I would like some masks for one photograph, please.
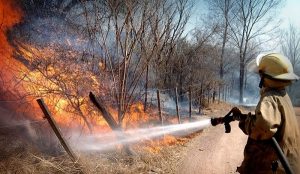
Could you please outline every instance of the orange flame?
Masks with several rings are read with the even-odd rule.
[[[49,87],[56,87],[54,83],[49,80],[43,78],[43,76],[38,72],[32,71],[28,69],[21,63],[15,59],[13,57],[14,48],[10,44],[6,35],[11,28],[22,20],[23,14],[17,3],[12,0],[2,1],[0,3],[0,55],[2,56],[0,62],[0,77],[6,81],[10,81],[19,76],[24,76],[24,82],[23,80],[24,89],[21,89],[27,92],[39,91],[43,91],[40,86],[32,84],[27,84],[26,81],[37,81]],[[62,97],[54,96],[51,98],[44,98],[45,102],[55,117],[55,119],[62,127],[79,127],[82,123],[82,119],[69,112],[68,113],[71,98],[68,100]],[[149,114],[144,112],[143,103],[139,102],[130,106],[129,110],[125,115],[123,122],[123,127],[128,128],[136,128],[143,124],[148,124],[151,119]],[[78,97],[78,102],[83,104],[78,107],[83,115],[88,116],[88,119],[93,126],[94,131],[99,132],[104,132],[111,131],[106,122],[96,111],[92,111],[87,105],[84,97]],[[30,62],[35,60],[36,58],[48,60],[50,57],[54,57],[55,51],[50,49],[41,49],[39,50],[33,46],[24,44],[17,48],[24,58]],[[172,145],[181,142],[176,138],[166,134],[161,140],[149,140],[147,144],[150,151],[154,153],[159,152],[162,145]],[[87,73],[85,75],[90,77],[92,86],[96,89],[100,86],[96,77]],[[46,70],[48,75],[55,75],[56,71],[55,67],[49,66]],[[110,107],[110,111],[117,121],[117,111]],[[69,78],[72,76],[77,77],[77,74],[68,74],[70,77],[65,74],[59,74],[64,78]],[[99,63],[100,68],[104,70],[105,66],[104,63]],[[37,107],[36,103],[32,104]],[[42,96],[44,94],[36,94]]]
[[[12,58],[13,48],[9,43],[6,34],[10,28],[14,27],[13,26],[21,21],[23,14],[20,8],[17,6],[18,4],[12,0],[8,0],[6,1],[0,1],[0,53],[1,57],[0,64],[0,68],[1,74],[4,76],[1,78],[5,78],[5,80],[9,80],[13,77],[13,73],[9,67],[19,67],[22,65],[13,59]]]
[[[129,110],[125,115],[123,122],[124,127],[129,128],[137,128],[140,124],[147,123],[149,119],[149,115],[148,114],[144,112],[144,105],[140,102],[139,102],[130,106]]]

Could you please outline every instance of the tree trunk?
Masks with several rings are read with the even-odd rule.
[[[247,74],[248,73],[244,72],[244,90],[247,90]]]
[[[218,101],[220,104],[221,98],[221,86],[219,84],[218,89]]]
[[[207,97],[208,105],[210,104],[210,90],[208,89],[207,93]]]
[[[213,103],[215,103],[216,91],[214,87],[213,92]]]
[[[179,113],[179,108],[178,104],[179,106],[178,99],[178,90],[176,89],[178,89],[176,86],[175,91],[176,101],[175,99],[176,107],[176,111],[178,122],[178,124],[181,124],[180,114]]]
[[[227,23],[227,19],[226,21],[226,25],[224,31],[223,35],[224,34],[222,43],[222,47],[220,61],[220,78],[223,79],[224,73],[224,64],[223,66],[224,62],[224,57],[225,49],[227,38],[227,27],[228,29],[227,25],[228,27]]]
[[[239,103],[243,103],[244,86],[244,66],[245,66],[243,62],[242,61],[243,60],[239,60],[241,61],[240,63],[240,70],[239,85]]]
[[[145,90],[145,97],[144,108],[144,112],[146,112],[147,108],[147,104],[148,90],[148,79],[149,65],[147,65],[146,70],[146,75]]]

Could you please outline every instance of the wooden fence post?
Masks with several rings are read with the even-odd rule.
[[[200,95],[198,101],[199,99],[199,114],[201,114],[201,107],[202,103],[201,105],[202,100],[201,102],[201,97]]]
[[[214,87],[213,90],[213,94],[212,98],[213,96],[212,102],[215,103],[216,93],[216,91]]]
[[[163,124],[163,120],[161,110],[160,96],[160,92],[161,91],[157,90],[157,97],[158,107],[159,117],[161,124],[162,126]]]
[[[218,90],[218,103],[220,103],[221,99],[221,85],[219,83]]]
[[[191,87],[189,87],[189,121],[191,121],[192,111],[192,94]]]
[[[210,89],[208,89],[207,94],[208,106],[210,103]]]
[[[121,135],[117,135],[118,139],[122,140],[123,139],[127,137],[123,134],[123,130],[121,125],[117,124],[117,123],[113,117],[109,112],[107,109],[107,108],[103,101],[98,97],[98,98],[91,92],[90,91],[89,97],[92,102],[99,110],[102,114],[103,118],[105,119],[109,126],[113,131],[120,131]],[[129,155],[135,155],[135,152],[130,148],[128,144],[126,144],[120,143],[123,145],[125,152]]]
[[[178,97],[177,86],[175,89],[176,101],[175,99],[176,105],[176,111],[179,125],[180,123],[181,125],[181,122],[179,112],[178,101]]]
[[[199,100],[199,114],[201,114],[202,101],[203,93],[203,84],[201,83],[200,93]]]
[[[148,93],[148,78],[149,70],[149,66],[147,63],[146,71],[146,75],[145,90],[145,96],[144,107],[144,111],[145,113],[147,109],[147,105]]]
[[[121,128],[117,123],[113,117],[108,111],[106,108],[107,108],[104,104],[104,103],[101,99],[96,97],[92,92],[90,92],[89,97],[93,104],[99,109],[102,114],[103,118],[105,119],[109,126],[112,130],[117,130]]]
[[[228,96],[229,86],[226,86],[225,101],[227,101]]]
[[[222,96],[224,101],[226,101],[225,97],[226,99],[226,85],[224,85],[222,91],[223,91]]]
[[[77,162],[78,158],[77,157],[68,144],[63,137],[59,128],[58,127],[56,122],[51,115],[51,114],[48,108],[45,104],[42,98],[41,99],[37,99],[37,101],[39,105],[50,125],[60,142],[63,147],[67,153],[68,153],[71,158],[73,162]]]

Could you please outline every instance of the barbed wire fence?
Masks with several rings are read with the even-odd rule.
[[[160,118],[161,114],[161,119],[168,120],[169,118],[173,119],[176,115],[178,118],[178,123],[180,123],[180,118],[191,118],[191,116],[200,116],[203,108],[206,102],[213,102],[222,100],[226,101],[226,96],[229,95],[229,89],[226,85],[224,88],[225,89],[222,93],[216,89],[212,90],[206,90],[202,89],[201,83],[197,84],[194,84],[182,87],[179,95],[176,87],[170,88],[163,88],[159,89],[153,88],[147,90],[141,93],[142,90],[139,91],[139,95],[136,100],[142,101],[147,94],[148,99],[147,103],[143,103],[146,108],[150,107],[151,108],[144,111],[151,117],[156,117]],[[42,123],[46,120],[34,121],[28,121],[27,122],[15,124],[1,125],[0,123],[0,129],[5,128],[23,126],[34,124]],[[3,103],[9,104],[11,103],[18,102],[18,100],[0,100],[0,104]],[[116,104],[110,100],[104,100],[109,105]],[[158,99],[157,93],[162,96]],[[218,97],[218,100],[214,99]],[[164,120],[159,120],[162,122]]]
[[[176,114],[178,118],[178,123],[180,123],[180,118],[187,118],[191,119],[192,116],[198,116],[202,115],[202,109],[211,103],[226,101],[226,96],[229,95],[229,89],[225,86],[223,90],[219,87],[217,88],[203,89],[201,84],[195,84],[180,88],[182,93],[178,94],[178,87],[173,88],[153,89],[144,92],[143,96],[148,95],[149,100],[144,104],[146,108],[148,104],[156,106],[159,111],[154,114],[160,114],[161,112],[162,117],[174,117]],[[151,112],[151,110],[147,110],[147,112]],[[158,95],[160,96],[158,100]]]

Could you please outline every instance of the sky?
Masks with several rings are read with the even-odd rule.
[[[289,21],[290,22],[298,28],[300,29],[300,1],[298,0],[287,0],[286,3],[286,4],[281,11],[281,13],[280,15],[283,20],[283,26],[288,26]]]
[[[281,26],[280,26],[283,30],[283,28],[287,28],[289,25],[289,23],[291,23],[300,30],[300,0],[286,0],[285,4],[283,4],[284,6],[279,11],[278,18],[282,20]],[[191,16],[189,21],[187,24],[185,33],[189,33],[198,25],[200,25],[200,20],[201,16],[207,12],[207,8],[205,4],[204,0],[195,0],[195,4],[194,7],[191,12]]]

